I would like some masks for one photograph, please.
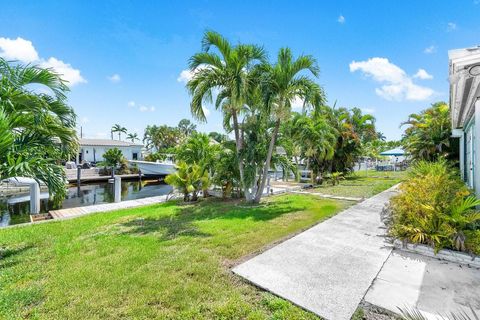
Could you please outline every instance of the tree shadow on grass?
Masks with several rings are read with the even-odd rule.
[[[255,221],[267,221],[278,217],[284,214],[296,211],[301,211],[307,209],[307,206],[299,205],[295,205],[291,199],[281,199],[274,202],[268,201],[258,206],[249,206],[240,201],[224,201],[216,199],[209,199],[193,204],[183,205],[179,202],[176,203],[177,207],[174,214],[166,216],[139,218],[122,223],[119,225],[122,234],[139,235],[158,234],[161,240],[171,240],[181,236],[196,237],[208,237],[212,235],[201,231],[197,227],[196,222],[216,219],[252,219]]]
[[[210,234],[199,231],[197,227],[191,222],[194,221],[178,214],[171,216],[164,216],[157,218],[139,218],[120,224],[122,230],[121,234],[139,235],[158,234],[161,241],[172,240],[180,236],[197,237],[208,237]]]
[[[33,248],[33,245],[23,245],[25,246],[14,247],[16,248],[2,247],[0,245],[0,269],[2,269],[12,267],[16,265],[21,262],[19,258],[15,257]]]

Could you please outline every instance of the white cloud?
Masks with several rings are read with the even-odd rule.
[[[182,70],[179,75],[177,79],[178,82],[181,82],[186,83],[191,80],[197,71],[207,68],[207,67],[203,65],[199,65],[194,71],[192,71],[189,69]]]
[[[207,117],[210,115],[210,110],[203,106],[202,105],[202,109],[206,118]]]
[[[73,86],[80,83],[84,83],[88,82],[81,76],[80,70],[74,68],[69,64],[57,59],[51,56],[49,59],[40,63],[39,66],[43,68],[49,68],[53,69],[57,73],[58,73],[63,80],[68,81],[68,86]]]
[[[0,37],[0,48],[1,50],[0,55],[7,60],[18,60],[25,63],[28,63],[39,60],[38,54],[31,41],[18,37],[16,39],[12,39]]]
[[[31,63],[36,64],[43,68],[50,68],[60,75],[64,81],[68,81],[67,85],[72,86],[81,83],[86,83],[86,80],[81,75],[80,70],[73,68],[70,64],[66,63],[61,60],[51,56],[48,60],[46,60],[40,57],[33,45],[31,41],[19,37],[16,39],[0,38],[0,56],[8,60],[17,60],[23,63]]]
[[[369,114],[373,114],[375,111],[375,109],[371,108],[361,108],[361,111],[364,113]]]
[[[114,74],[112,75],[107,77],[107,79],[113,83],[117,83],[121,81],[121,78],[119,74]]]
[[[340,15],[337,20],[337,22],[341,23],[339,24],[344,24],[345,22],[345,17],[342,15]]]
[[[304,100],[297,96],[291,101],[291,105],[292,109],[301,109],[303,108]]]
[[[447,31],[453,31],[457,29],[457,24],[453,22],[449,22],[447,25]]]
[[[423,52],[426,54],[431,54],[436,52],[437,50],[436,46],[432,45],[430,46],[426,48],[425,48]]]
[[[415,75],[414,74],[413,78],[423,79],[421,80],[426,80],[433,79],[433,76],[430,74],[424,69],[419,69]]]
[[[407,100],[419,101],[429,99],[435,92],[430,88],[421,86],[413,83],[413,78],[407,75],[404,70],[392,63],[386,58],[375,57],[367,60],[358,62],[354,61],[349,65],[351,72],[360,71],[366,76],[371,77],[374,81],[385,84],[380,87],[375,89],[376,94],[387,100],[394,100],[398,101]]]
[[[154,112],[156,110],[154,106],[150,106],[150,107],[143,105],[142,104],[139,108],[139,111],[142,112]]]
[[[135,107],[136,104],[135,101],[130,101],[127,103],[128,107]]]
[[[177,79],[178,82],[181,82],[186,83],[192,79],[194,75],[194,72],[193,72],[188,69],[184,70],[182,70],[178,78]]]

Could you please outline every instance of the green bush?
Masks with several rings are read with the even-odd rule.
[[[203,190],[204,194],[210,185],[210,181],[209,179],[208,172],[202,169],[199,165],[195,164],[190,165],[180,160],[177,164],[177,169],[175,173],[170,174],[165,178],[165,182],[170,185],[174,187],[177,191],[182,193],[184,197],[184,202],[191,201],[197,201],[199,191]]]
[[[451,248],[463,251],[467,250],[466,243],[468,234],[464,231],[476,229],[475,221],[480,220],[480,213],[475,211],[475,207],[480,205],[480,200],[472,196],[461,179],[458,171],[454,169],[444,160],[434,162],[419,161],[409,172],[409,179],[400,186],[400,193],[391,199],[392,217],[392,225],[390,229],[391,234],[395,237],[415,243],[427,244],[437,251],[443,248]]]
[[[477,255],[480,255],[480,230],[466,230],[465,233],[466,238],[465,243],[466,251]]]

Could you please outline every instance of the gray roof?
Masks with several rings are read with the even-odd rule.
[[[83,139],[79,139],[79,142],[80,146],[95,146],[116,147],[131,147],[129,146],[143,147],[143,144],[133,143],[129,141],[123,141],[107,139],[89,139],[81,138]]]
[[[405,155],[405,151],[401,148],[396,148],[394,149],[388,150],[380,153],[380,155],[385,156],[401,156]]]

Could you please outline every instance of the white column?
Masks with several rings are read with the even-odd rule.
[[[475,153],[473,158],[474,168],[474,179],[473,184],[475,191],[476,195],[480,197],[480,101],[477,101],[474,106],[475,109],[474,114],[475,121],[474,128],[474,151]]]
[[[30,214],[36,214],[40,213],[40,187],[38,183],[35,179],[27,177],[11,177],[13,178],[8,178],[2,181],[14,184],[16,186],[29,186],[30,192]]]
[[[117,176],[115,176],[114,181],[114,202],[116,202],[116,203],[121,201],[121,177]]]

